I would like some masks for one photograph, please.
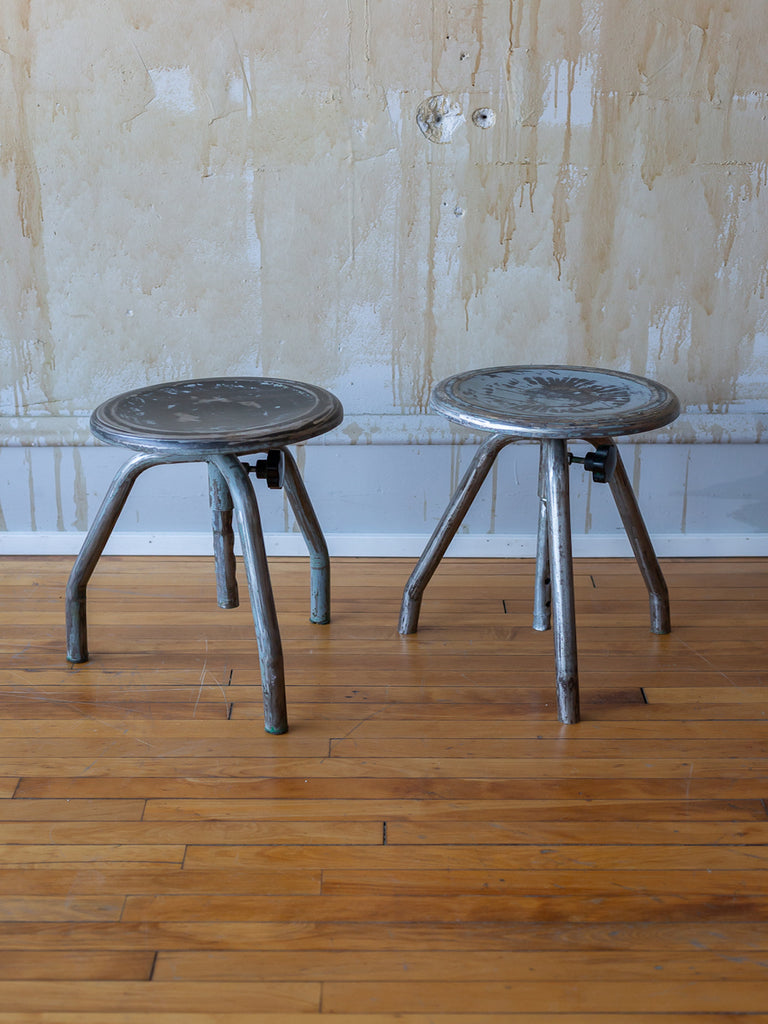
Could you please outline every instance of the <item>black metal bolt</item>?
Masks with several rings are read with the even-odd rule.
[[[272,449],[267,452],[266,458],[257,460],[255,465],[244,463],[245,468],[250,472],[254,472],[257,478],[266,480],[269,489],[279,489],[283,487],[285,461],[283,452],[278,449]]]
[[[609,483],[616,468],[618,453],[615,445],[598,445],[594,451],[589,453],[584,457],[580,457],[569,454],[568,459],[569,463],[575,463],[584,464],[585,470],[592,473],[594,481],[600,483]]]

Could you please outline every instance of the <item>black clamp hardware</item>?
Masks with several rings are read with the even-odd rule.
[[[283,452],[278,449],[272,449],[267,452],[266,458],[257,460],[255,464],[242,463],[249,473],[255,473],[256,477],[265,480],[269,489],[279,489],[283,487],[285,462]]]
[[[594,481],[600,483],[609,483],[616,468],[618,453],[615,445],[598,445],[594,451],[589,453],[584,457],[579,457],[569,454],[568,459],[569,463],[576,463],[583,464],[586,471],[592,472]]]

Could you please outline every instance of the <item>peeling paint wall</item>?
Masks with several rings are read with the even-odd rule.
[[[346,405],[348,439],[363,438],[372,418],[420,416],[436,380],[468,367],[520,362],[569,362],[601,365],[658,377],[676,390],[689,414],[708,415],[708,438],[728,437],[728,416],[747,415],[760,441],[768,391],[768,61],[768,4],[763,0],[398,0],[329,0],[322,4],[185,0],[3,0],[0,10],[0,423],[7,438],[79,444],[83,415],[111,394],[157,380],[244,372],[308,379],[334,389]],[[678,440],[698,440],[681,424]]]
[[[0,11],[0,206],[2,414],[32,416],[83,412],[114,391],[167,377],[246,371],[309,378],[342,391],[352,412],[421,412],[435,379],[468,366],[520,361],[583,361],[660,376],[680,392],[687,405],[715,412],[764,398],[768,376],[766,149],[768,7],[763,0],[501,0],[372,4],[367,0],[331,0],[323,5],[146,0],[5,0]],[[459,114],[449,142],[432,142],[417,126],[417,109],[429,96],[445,96]],[[488,128],[471,119],[482,108],[496,119]]]

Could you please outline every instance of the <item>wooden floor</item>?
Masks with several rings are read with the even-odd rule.
[[[396,627],[401,593],[411,561],[339,560],[334,563],[333,623],[322,627],[308,623],[308,570],[304,560],[276,559],[272,569],[287,665],[290,733],[276,737],[263,733],[257,658],[249,607],[219,611],[208,559],[110,558],[101,562],[89,588],[91,663],[68,667],[64,658],[63,590],[71,560],[55,558],[0,558],[0,1024],[36,1021],[94,1024],[304,1024],[321,1015],[336,1024],[481,1024],[485,1022],[698,1024],[711,1021],[768,1021],[768,560],[674,560],[663,563],[673,601],[673,634],[651,636],[644,588],[633,563],[611,560],[576,564],[583,722],[566,728],[555,721],[551,635],[530,630],[533,565],[528,561],[447,560],[427,589],[419,634],[400,639]]]

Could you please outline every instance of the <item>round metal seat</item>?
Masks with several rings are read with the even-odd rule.
[[[512,442],[529,439],[540,442],[539,513],[533,624],[535,629],[547,630],[554,619],[556,685],[559,719],[568,724],[580,719],[573,584],[568,475],[571,462],[583,463],[597,481],[609,483],[631,547],[648,589],[653,633],[670,632],[669,602],[666,584],[613,437],[634,434],[662,427],[679,416],[679,400],[670,390],[653,380],[621,372],[579,366],[527,365],[494,367],[468,371],[445,379],[433,390],[431,409],[464,426],[492,434],[478,449],[406,585],[402,601],[399,629],[401,635],[416,632],[424,590],[501,450]],[[568,440],[581,439],[591,443],[596,450],[583,458],[568,454]]]
[[[147,452],[248,453],[303,441],[326,432],[339,424],[343,416],[341,404],[335,396],[321,388],[300,382],[270,378],[243,377],[200,379],[154,385],[123,393],[104,402],[91,414],[90,427],[94,436],[108,443]]]
[[[236,607],[239,599],[235,570],[233,512],[239,532],[257,639],[264,701],[265,727],[271,733],[286,732],[287,721],[282,650],[257,502],[249,472],[265,480],[270,488],[283,487],[310,553],[311,622],[328,623],[330,615],[330,564],[325,539],[289,446],[332,430],[343,420],[343,409],[337,398],[326,390],[303,382],[259,377],[213,378],[163,383],[123,393],[102,403],[91,415],[91,432],[100,440],[138,452],[118,472],[89,530],[69,578],[66,599],[68,661],[88,661],[86,605],[86,587],[136,479],[142,472],[157,465],[186,462],[207,462],[218,602],[224,608]],[[266,451],[267,457],[250,466],[237,456]]]
[[[527,438],[574,438],[587,439],[638,433],[666,425],[679,415],[679,402],[671,391],[655,381],[621,372],[573,366],[507,366],[470,371],[447,378],[434,389],[431,408],[451,420],[475,429],[505,433]]]

